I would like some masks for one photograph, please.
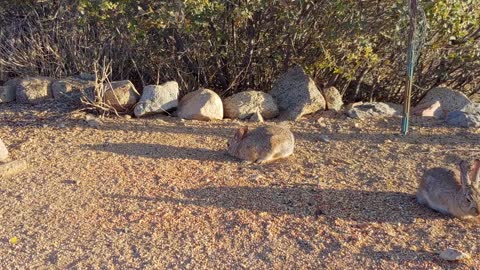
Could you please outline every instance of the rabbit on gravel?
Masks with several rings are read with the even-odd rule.
[[[267,126],[262,126],[250,131],[247,126],[242,127],[237,130],[233,138],[228,141],[228,153],[233,156],[249,162],[255,162],[260,164],[287,157],[293,153],[294,149],[294,136],[287,126],[269,125]]]
[[[480,160],[475,158],[473,165],[468,161],[462,161],[459,165],[460,171],[453,171],[446,168],[437,168],[429,169],[424,175],[420,183],[416,196],[419,203],[424,204],[437,211],[446,214],[450,214],[459,218],[466,219],[479,218],[480,214]]]

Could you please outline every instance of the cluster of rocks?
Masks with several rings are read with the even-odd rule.
[[[443,119],[448,125],[456,127],[480,127],[480,104],[472,102],[466,95],[458,91],[446,88],[432,88],[425,96],[412,110],[413,115],[438,119]],[[359,102],[359,103],[348,104],[346,113],[349,117],[362,119],[372,117],[402,116],[403,110],[403,106],[398,104],[378,102]]]
[[[175,115],[183,119],[200,120],[218,120],[226,118],[256,121],[261,121],[277,117],[282,120],[297,120],[303,116],[322,110],[340,111],[343,107],[342,97],[339,91],[334,87],[319,89],[313,80],[304,71],[300,66],[295,66],[277,79],[268,93],[251,90],[235,94],[222,100],[214,91],[207,89],[202,89],[189,93],[179,100],[179,85],[173,80],[160,85],[149,85],[144,88],[141,96],[130,81],[117,81],[106,84],[104,88],[104,104],[122,113],[131,112],[137,117],[153,114],[171,112],[175,110]],[[42,77],[31,77],[7,81],[0,89],[0,102],[12,102],[37,104],[51,99],[67,102],[79,103],[82,95],[91,95],[95,84],[94,76],[82,75],[59,80]],[[412,109],[412,113],[419,116],[445,119],[447,124],[459,127],[480,127],[480,106],[472,101],[462,93],[451,89],[443,88],[435,88],[430,90],[417,106]],[[403,106],[398,104],[378,102],[361,102],[347,105],[345,111],[349,117],[362,119],[372,117],[402,116]]]
[[[466,95],[458,91],[446,88],[434,88],[428,92],[425,96],[413,110],[412,113],[419,116],[436,118],[437,119],[444,119],[448,125],[456,127],[480,127],[480,104],[472,102]]]
[[[326,109],[333,110],[340,110],[343,104],[341,95],[337,89],[333,87],[327,88],[320,91],[313,80],[307,75],[301,67],[296,66],[284,74],[274,83],[273,87],[269,93],[251,90],[236,94],[223,100],[214,91],[207,89],[202,89],[189,93],[179,100],[179,87],[176,82],[170,81],[160,85],[149,85],[145,86],[141,96],[130,81],[117,81],[106,84],[104,88],[104,104],[113,108],[118,112],[133,112],[136,117],[152,114],[170,112],[177,108],[175,113],[179,118],[197,120],[219,120],[225,118],[259,121],[279,117],[284,120],[296,120],[305,115]],[[92,90],[95,85],[95,79],[90,76],[78,76],[59,80],[42,77],[31,77],[10,80],[5,85],[0,87],[0,102],[12,102],[36,104],[51,100],[78,103],[82,95],[93,94]]]

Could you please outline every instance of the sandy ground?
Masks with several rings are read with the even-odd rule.
[[[0,136],[9,147],[13,159],[27,159],[30,168],[17,176],[0,179],[0,269],[321,269],[480,269],[480,224],[468,223],[439,214],[418,204],[414,196],[418,180],[426,168],[455,163],[461,158],[480,156],[480,131],[450,128],[435,120],[413,119],[414,130],[408,137],[398,136],[400,118],[359,121],[325,113],[315,115],[296,123],[289,123],[296,138],[296,153],[288,159],[261,166],[244,164],[225,154],[226,142],[241,121],[196,122],[161,116],[130,120],[119,117],[105,120],[100,128],[90,127],[84,120],[84,114],[67,112],[60,108],[36,106],[0,105]],[[462,262],[444,262],[437,254],[448,247],[457,248],[471,254],[472,258]],[[321,135],[327,135],[331,142],[322,142]]]

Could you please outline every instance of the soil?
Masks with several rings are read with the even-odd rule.
[[[480,155],[480,129],[447,128],[441,121],[416,118],[412,119],[413,131],[407,136],[399,136],[400,118],[359,120],[348,119],[341,115],[323,112],[288,124],[297,138],[294,156],[265,165],[246,164],[226,154],[226,142],[240,125],[255,126],[259,124],[228,120],[211,122],[185,121],[166,116],[152,116],[140,119],[118,117],[102,119],[103,124],[89,125],[85,120],[85,113],[70,110],[59,105],[0,105],[0,136],[7,146],[13,160],[26,160],[30,166],[27,171],[0,180],[0,269],[7,269],[339,269],[480,269],[480,224],[461,220],[440,214],[416,202],[415,195],[418,180],[427,168],[453,165],[461,159]],[[448,262],[441,259],[438,253],[450,247],[469,253],[472,258],[457,262]]]

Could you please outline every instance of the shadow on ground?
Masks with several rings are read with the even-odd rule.
[[[308,185],[303,186],[285,187],[211,187],[183,190],[181,198],[134,196],[122,194],[106,194],[106,196],[117,200],[130,200],[148,203],[167,203],[222,208],[228,210],[247,210],[257,212],[266,212],[279,215],[292,215],[298,217],[312,216],[316,217],[323,216],[365,222],[411,223],[417,218],[437,219],[443,217],[438,214],[418,204],[414,195],[399,192],[367,191],[348,189],[341,190],[333,189],[321,189]]]
[[[390,133],[366,133],[362,132],[354,133],[328,132],[322,132],[318,133],[310,132],[295,132],[295,136],[300,140],[319,142],[321,141],[321,136],[326,136],[333,142],[338,141],[343,142],[362,141],[375,144],[383,144],[387,140],[403,143],[419,145],[434,145],[457,146],[462,146],[467,143],[476,144],[480,139],[480,134],[477,134],[463,130],[455,133],[452,129],[452,134],[436,134],[426,135],[413,133],[406,136]]]
[[[167,145],[157,144],[135,143],[105,143],[107,144],[84,145],[80,146],[84,149],[103,152],[108,152],[122,155],[152,158],[179,159],[185,159],[205,161],[215,161],[224,162],[229,160],[233,161],[234,159],[228,155],[226,151],[218,151],[201,148],[180,147]]]

